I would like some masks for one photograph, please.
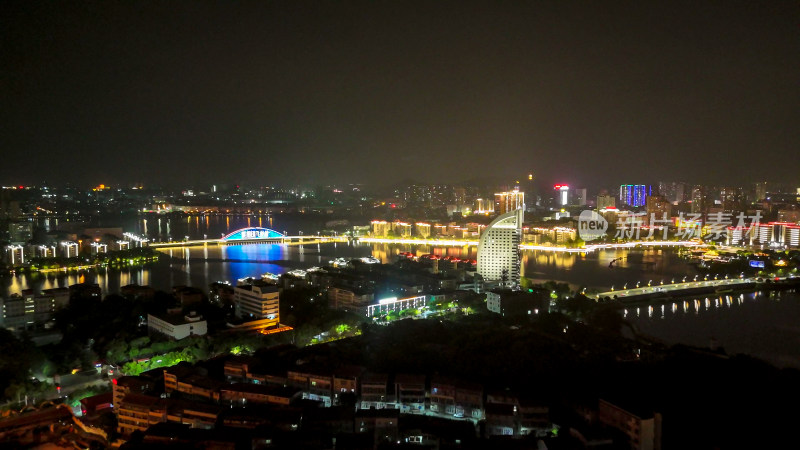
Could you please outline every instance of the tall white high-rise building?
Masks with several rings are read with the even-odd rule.
[[[479,242],[477,257],[477,273],[487,281],[498,281],[505,280],[507,286],[514,286],[519,284],[520,278],[520,267],[519,246],[522,234],[522,225],[524,218],[524,206],[501,215],[491,222],[481,235]]]

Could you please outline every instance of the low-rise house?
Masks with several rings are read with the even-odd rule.
[[[498,436],[515,436],[517,433],[517,423],[516,418],[517,406],[505,403],[487,403],[485,406],[485,437]]]
[[[153,334],[160,334],[174,340],[180,340],[192,336],[202,336],[207,334],[207,323],[202,316],[194,312],[187,314],[181,314],[183,313],[158,315],[148,314],[148,331]]]
[[[425,375],[405,374],[397,374],[395,377],[395,398],[400,410],[406,413],[415,413],[420,414],[424,413],[426,393],[425,379]]]
[[[376,445],[381,442],[396,442],[399,435],[398,431],[400,410],[395,409],[371,409],[356,411],[354,431],[357,433],[371,434]]]
[[[388,383],[388,375],[384,374],[369,373],[365,373],[361,380],[360,409],[382,409],[387,407],[387,403],[391,403],[393,399],[389,392]]]
[[[301,389],[290,387],[281,387],[257,384],[239,383],[234,383],[220,388],[220,400],[231,404],[244,405],[251,403],[262,403],[289,406],[292,401],[301,397],[302,393]]]
[[[598,406],[598,418],[600,423],[624,433],[632,450],[661,450],[661,426],[662,418],[660,414],[647,407],[633,401],[612,403],[608,400],[600,399]]]
[[[342,366],[333,371],[333,395],[334,403],[338,403],[338,399],[341,394],[351,394],[357,396],[359,393],[359,384],[365,368],[358,366]]]

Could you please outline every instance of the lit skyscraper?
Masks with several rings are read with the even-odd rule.
[[[520,266],[519,247],[522,233],[521,229],[524,216],[523,207],[501,215],[492,221],[482,234],[479,243],[477,257],[477,272],[487,281],[500,281],[505,279],[506,286],[514,286],[519,284],[520,278]]]
[[[565,184],[554,185],[554,190],[557,191],[557,206],[566,206],[569,202],[569,186]]]
[[[645,185],[621,185],[620,188],[619,197],[620,201],[623,205],[637,207],[644,206],[646,203],[646,198],[652,194],[652,187]]]

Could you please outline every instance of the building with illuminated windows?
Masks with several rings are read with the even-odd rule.
[[[652,196],[648,196],[646,200],[646,210],[645,223],[652,226],[660,223],[664,226],[671,217],[672,205],[666,197],[661,195],[656,195]]]
[[[69,304],[69,290],[65,288],[56,288],[54,289],[47,289],[37,293],[30,289],[23,290],[21,295],[16,294],[4,299],[0,300],[0,326],[13,331],[21,331],[39,326],[52,319],[55,313]]]
[[[5,261],[12,265],[23,264],[25,261],[25,248],[21,245],[16,245],[12,244],[7,246],[6,247]]]
[[[749,227],[727,227],[727,244],[745,246],[749,245],[758,246],[782,247],[792,249],[800,248],[800,225],[795,223],[775,222],[767,223],[756,223]]]
[[[620,185],[619,198],[623,206],[627,206],[638,207],[645,206],[647,197],[652,195],[652,187],[645,185]]]
[[[611,207],[611,208],[615,208],[616,206],[615,198],[610,195],[598,195],[596,202],[596,210],[600,210]]]
[[[565,184],[558,184],[553,186],[556,193],[557,198],[556,205],[560,207],[567,206],[569,203],[569,186]],[[585,197],[585,191],[584,194]]]
[[[261,282],[255,282],[250,285],[242,285],[234,287],[234,297],[235,313],[237,317],[249,319],[268,319],[276,325],[279,323],[279,290],[277,286]]]
[[[475,200],[474,214],[479,214],[494,213],[494,202],[493,204],[490,199],[479,198]]]
[[[418,236],[423,238],[427,238],[431,236],[431,224],[423,222],[416,222],[415,225],[416,236]]]
[[[477,272],[485,280],[490,282],[503,281],[506,286],[515,286],[519,284],[520,276],[520,265],[519,246],[522,236],[522,225],[524,218],[523,207],[496,217],[483,232],[480,237],[477,256]]]
[[[375,220],[371,222],[372,228],[372,235],[376,237],[383,237],[387,236],[388,232],[391,228],[391,224],[385,221]]]
[[[495,193],[495,200],[494,211],[502,215],[510,211],[513,211],[524,207],[524,192],[520,192],[518,188],[515,188],[514,190],[506,192]]]

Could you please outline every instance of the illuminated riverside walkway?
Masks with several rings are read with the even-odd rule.
[[[633,248],[638,246],[647,247],[695,247],[703,245],[693,241],[629,241],[631,242],[600,244],[589,244],[579,248],[570,248],[562,246],[550,246],[529,244],[523,243],[519,245],[520,250],[536,250],[571,253],[585,253],[603,249]],[[392,238],[360,237],[358,242],[371,243],[409,244],[442,246],[478,246],[479,240],[437,239]]]
[[[331,242],[347,242],[350,238],[346,236],[320,236],[310,235],[288,236],[273,230],[265,228],[252,227],[237,230],[217,239],[188,240],[167,242],[153,242],[148,245],[152,247],[180,247],[212,244],[229,245],[236,245],[252,243],[271,243],[293,245],[306,245]],[[601,244],[591,244],[578,248],[570,248],[562,246],[550,246],[521,243],[519,249],[524,250],[534,250],[573,253],[585,253],[603,249],[612,249],[642,247],[694,247],[702,245],[692,241],[630,241],[632,242]],[[478,240],[436,239],[388,238],[360,237],[357,241],[367,243],[409,244],[443,246],[478,246]]]

